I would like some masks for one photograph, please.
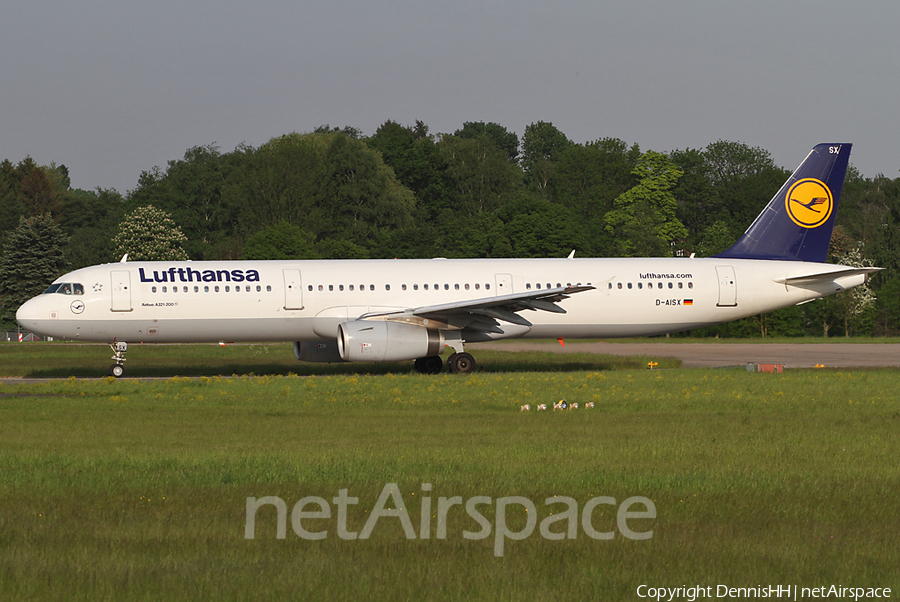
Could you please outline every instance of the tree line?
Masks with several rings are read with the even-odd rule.
[[[160,240],[193,260],[246,259],[482,257],[563,257],[574,249],[579,256],[709,256],[729,247],[765,206],[789,175],[765,150],[734,141],[716,141],[703,148],[657,152],[611,137],[577,144],[549,122],[532,122],[520,137],[497,123],[468,122],[451,134],[432,134],[421,120],[410,126],[387,120],[369,137],[356,128],[323,126],[312,132],[284,134],[257,147],[242,144],[229,153],[212,144],[188,149],[182,157],[141,173],[136,188],[123,195],[114,189],[73,190],[65,165],[38,166],[31,158],[0,163],[0,219],[3,254],[0,258],[0,299],[5,323],[13,320],[16,306],[66,270],[120,259],[126,249],[132,259],[160,257]],[[900,178],[864,178],[851,166],[843,190],[829,261],[888,267],[867,289],[693,333],[711,336],[893,335],[900,331]],[[30,256],[39,265],[22,277]],[[45,247],[56,240],[59,253]]]

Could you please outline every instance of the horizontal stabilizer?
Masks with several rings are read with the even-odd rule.
[[[853,268],[841,266],[833,266],[841,269],[836,269],[818,273],[802,275],[776,279],[775,281],[780,284],[799,286],[833,281],[839,278],[858,275],[866,275],[874,273],[884,269],[875,267]]]

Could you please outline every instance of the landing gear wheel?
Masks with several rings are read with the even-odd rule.
[[[109,374],[115,378],[119,378],[123,376],[125,371],[124,366],[117,364],[112,364],[109,369]]]
[[[428,357],[416,359],[414,365],[417,372],[424,374],[440,374],[443,370],[443,361],[440,356],[428,356]]]
[[[467,374],[475,371],[477,365],[474,358],[471,354],[463,352],[464,353],[456,353],[450,356],[448,360],[448,364],[452,373]]]

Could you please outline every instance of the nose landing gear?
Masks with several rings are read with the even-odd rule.
[[[127,351],[127,342],[116,342],[108,344],[114,352],[114,356],[110,358],[116,362],[109,367],[109,374],[115,378],[119,378],[123,376],[125,371],[124,366],[124,362],[126,361],[125,354]]]

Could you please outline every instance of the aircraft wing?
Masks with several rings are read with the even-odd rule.
[[[568,286],[517,293],[420,307],[396,312],[363,315],[359,319],[379,319],[420,324],[429,328],[444,329],[470,328],[487,332],[503,333],[499,326],[498,320],[529,327],[531,323],[517,312],[525,310],[567,313],[558,303],[574,294],[594,289],[594,286]]]

